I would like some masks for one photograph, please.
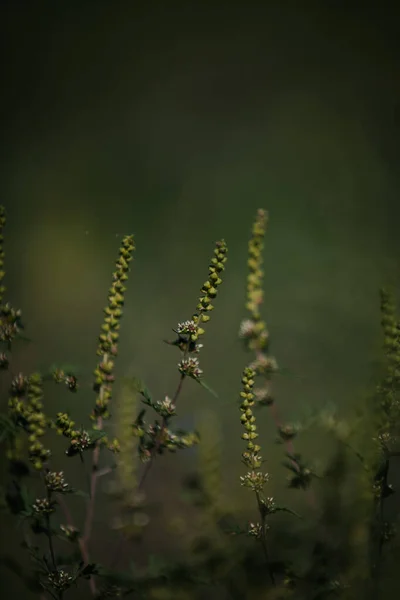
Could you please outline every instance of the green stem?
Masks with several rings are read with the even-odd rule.
[[[46,513],[46,522],[47,534],[52,565],[54,571],[57,571],[57,566],[52,536],[51,527],[51,523],[50,514]],[[47,490],[47,497],[50,504],[51,500],[52,495],[50,490]]]
[[[138,486],[138,491],[141,490],[146,479],[159,449],[161,445],[166,427],[168,421],[167,417],[163,417],[161,425],[161,429],[157,436],[155,445],[152,452],[150,459],[146,466],[141,479]],[[185,376],[186,375],[182,374],[177,388],[172,401],[175,405],[181,392]]]
[[[258,507],[260,515],[261,523],[262,528],[261,539],[260,539],[266,561],[267,566],[272,585],[275,587],[276,586],[276,582],[273,570],[271,566],[266,536],[266,519],[262,505],[260,494],[256,491],[255,493],[256,495]]]

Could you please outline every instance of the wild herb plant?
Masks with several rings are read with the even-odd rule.
[[[53,382],[65,386],[72,394],[79,394],[82,386],[73,369],[61,366],[44,373],[25,374],[14,371],[11,352],[23,329],[20,311],[5,302],[3,235],[5,211],[0,207],[0,341],[5,349],[0,354],[0,368],[9,375],[8,411],[0,417],[0,438],[6,447],[9,483],[3,493],[9,510],[20,519],[23,544],[34,564],[31,577],[9,562],[33,592],[59,600],[76,595],[76,585],[86,579],[89,584],[80,589],[86,597],[170,598],[176,600],[211,598],[226,599],[306,599],[379,597],[385,543],[394,532],[383,511],[386,498],[395,493],[389,481],[391,460],[400,454],[397,444],[400,403],[400,319],[394,305],[393,295],[386,291],[381,292],[381,310],[384,335],[384,359],[381,378],[369,406],[344,427],[335,417],[320,413],[314,421],[332,432],[338,441],[336,453],[320,479],[294,450],[293,441],[299,430],[292,424],[282,425],[270,386],[272,376],[280,371],[275,358],[269,355],[269,333],[260,311],[263,300],[263,247],[268,213],[258,210],[248,247],[247,308],[249,315],[240,325],[240,336],[252,356],[241,376],[240,409],[245,447],[241,457],[247,471],[238,476],[242,485],[254,493],[254,507],[260,516],[244,530],[232,524],[232,511],[221,500],[218,458],[211,445],[212,417],[208,415],[203,442],[198,433],[170,429],[177,412],[177,404],[189,379],[215,394],[205,382],[199,359],[205,332],[228,258],[225,240],[217,242],[194,313],[175,327],[175,339],[166,342],[180,351],[177,388],[173,394],[157,401],[140,378],[124,378],[121,387],[121,400],[113,410],[114,362],[118,352],[119,334],[130,264],[135,248],[132,234],[123,239],[114,271],[97,349],[98,359],[93,387],[96,397],[89,419],[93,424],[77,426],[67,411],[50,416],[44,403],[47,386]],[[208,509],[207,519],[200,515],[198,541],[190,549],[198,558],[170,562],[149,561],[145,570],[122,573],[116,570],[124,541],[139,538],[148,519],[143,501],[144,487],[152,466],[159,455],[200,444],[205,448],[200,455],[200,471],[191,482],[192,500],[200,511]],[[264,469],[257,420],[261,406],[268,406],[286,453],[284,466],[290,471],[289,488],[311,491],[312,521],[299,532],[296,524],[300,522],[295,512],[279,504],[267,492],[270,475]],[[92,542],[98,478],[115,472],[114,492],[119,514],[117,547],[113,553],[115,571],[97,563]],[[66,441],[66,457],[91,470],[87,493],[70,486],[68,474],[58,469],[49,446],[54,432]],[[73,494],[82,496],[86,504],[83,524],[75,523],[68,501]],[[289,541],[294,542],[297,556],[309,556],[306,566],[292,557],[276,560],[275,552]],[[208,534],[210,516],[228,541],[225,546]],[[354,502],[346,508],[343,489],[349,481]],[[111,412],[115,413],[117,440],[108,434]],[[66,557],[59,550],[59,539],[69,543],[71,551]],[[272,514],[290,512],[287,522],[270,520]],[[113,461],[102,461],[105,450],[115,455]],[[147,420],[148,408],[157,415],[152,423]],[[247,544],[248,538],[256,538],[257,544]],[[349,472],[351,456],[357,460]],[[362,428],[366,436],[354,435]]]
[[[201,289],[201,293],[196,307],[196,311],[190,319],[180,322],[173,331],[177,336],[175,340],[165,342],[176,347],[181,351],[181,359],[178,364],[179,380],[173,397],[166,396],[164,400],[154,402],[148,389],[139,381],[135,382],[138,390],[143,397],[143,404],[153,409],[161,419],[161,424],[158,419],[146,429],[145,420],[145,408],[139,413],[133,433],[139,437],[139,453],[142,461],[147,463],[139,483],[139,490],[141,489],[157,454],[162,454],[165,449],[172,451],[182,448],[188,448],[198,442],[198,437],[195,433],[189,434],[182,432],[175,434],[170,431],[168,426],[171,420],[176,414],[176,405],[182,392],[184,382],[187,378],[192,379],[207,389],[209,389],[203,379],[203,373],[197,357],[203,345],[200,341],[205,332],[203,326],[211,319],[209,314],[214,308],[213,303],[218,293],[218,289],[222,282],[222,276],[227,258],[227,247],[224,240],[220,240],[216,244],[209,266],[209,274]]]
[[[109,440],[104,427],[111,416],[110,405],[114,380],[114,360],[117,355],[119,335],[130,262],[135,248],[133,235],[129,235],[123,238],[113,275],[97,350],[100,360],[94,372],[95,380],[93,386],[96,398],[90,417],[93,423],[92,428],[78,427],[67,412],[60,412],[53,417],[46,414],[43,401],[45,381],[50,378],[58,384],[65,384],[71,392],[77,393],[79,386],[76,375],[61,368],[53,368],[50,374],[12,375],[8,413],[1,417],[1,440],[6,443],[12,482],[5,495],[10,510],[19,515],[34,534],[46,534],[49,549],[44,553],[31,540],[30,534],[26,533],[24,543],[36,566],[35,575],[38,585],[46,595],[59,599],[82,578],[88,579],[92,596],[100,596],[95,576],[101,576],[101,569],[91,561],[90,544],[92,532],[98,478],[110,472],[110,467],[101,468],[100,459],[102,448],[118,454],[121,445],[117,439]],[[179,381],[174,395],[161,401],[153,401],[149,391],[138,379],[134,381],[134,391],[141,394],[145,405],[129,428],[132,438],[138,440],[137,447],[140,459],[145,466],[137,487],[140,492],[156,456],[164,452],[191,447],[198,442],[197,434],[179,430],[174,433],[169,428],[185,379],[192,379],[208,389],[197,357],[202,347],[200,341],[205,332],[203,325],[209,321],[227,258],[227,248],[225,240],[217,242],[210,262],[208,278],[203,284],[195,312],[190,319],[180,322],[175,331],[177,338],[169,343],[181,350],[181,358],[178,364]],[[91,470],[84,525],[82,529],[75,525],[66,498],[68,494],[81,493],[70,486],[64,472],[55,470],[50,449],[42,441],[49,430],[54,430],[67,440],[66,456],[79,458],[83,464],[91,457]],[[0,365],[3,370],[9,370],[12,344],[22,328],[21,312],[2,302],[6,287],[0,286],[0,341],[6,345],[6,351],[0,354]],[[59,561],[55,548],[55,539],[59,536],[79,545],[80,560],[70,566]],[[35,470],[39,475],[43,486],[42,496],[32,500],[28,489],[22,482],[23,476],[34,475]],[[127,478],[134,475],[126,463],[121,462],[123,491],[130,487]],[[4,266],[3,238],[2,233],[5,223],[5,209],[0,207],[1,246],[0,267]],[[57,532],[54,528],[53,517],[58,510],[63,510],[65,521]],[[145,419],[146,407],[151,407],[159,418],[147,426]],[[27,438],[28,448],[24,452],[23,435]],[[128,444],[126,434],[123,443],[129,450],[133,444]],[[1,283],[5,274],[3,269],[0,273]]]
[[[384,502],[394,491],[388,479],[391,459],[400,455],[398,443],[400,408],[400,320],[396,312],[393,294],[381,289],[381,320],[384,337],[384,357],[381,380],[376,387],[371,406],[361,411],[353,423],[349,422],[344,426],[334,420],[329,423],[331,430],[338,434],[339,446],[331,464],[327,467],[324,478],[324,490],[330,490],[327,495],[322,493],[318,508],[314,494],[309,495],[310,504],[316,511],[316,524],[320,523],[322,537],[316,538],[310,568],[300,574],[290,562],[278,568],[286,574],[281,580],[286,591],[277,590],[278,595],[321,599],[332,594],[354,598],[361,590],[369,596],[368,589],[372,590],[372,598],[378,597],[383,545],[396,534],[394,526],[385,520]],[[281,424],[270,384],[271,375],[279,371],[276,360],[268,355],[269,335],[260,311],[263,300],[263,279],[262,260],[263,242],[267,221],[267,212],[259,209],[254,223],[249,247],[246,307],[250,314],[241,324],[239,334],[247,350],[255,353],[255,359],[243,371],[240,408],[241,421],[245,428],[242,438],[248,443],[241,460],[250,471],[241,478],[241,484],[255,492],[260,521],[249,525],[248,534],[261,542],[272,585],[277,586],[273,560],[268,547],[268,516],[285,508],[277,507],[273,498],[266,497],[265,490],[270,475],[259,470],[264,462],[260,454],[261,446],[254,441],[258,438],[255,409],[264,406],[270,407],[280,439],[286,446],[287,461],[283,464],[290,470],[289,488],[309,490],[316,475],[304,462],[300,454],[294,452],[293,441],[298,432],[295,426]],[[343,452],[344,447],[349,448],[362,464],[358,487],[353,488],[354,498],[359,497],[360,490],[372,512],[369,516],[369,531],[365,529],[365,511],[359,506],[353,505],[353,514],[336,519],[342,500],[339,490],[345,483],[348,459]],[[352,532],[368,531],[362,538],[370,547],[370,572],[365,571],[364,551],[357,548],[359,555],[351,554]],[[346,538],[341,540],[341,559],[332,555],[329,526],[334,522],[346,531]],[[362,440],[362,450],[356,450],[351,443],[351,433],[356,427],[366,428],[370,435]],[[264,385],[254,388],[256,379],[264,381]],[[357,562],[363,566],[363,572],[356,568]],[[372,412],[372,438],[369,425]]]
[[[300,454],[295,453],[293,441],[298,433],[296,425],[292,424],[283,424],[280,418],[278,408],[272,392],[270,383],[274,373],[280,372],[276,358],[268,354],[270,338],[266,324],[262,317],[261,310],[264,296],[263,285],[263,260],[264,238],[268,221],[268,215],[265,210],[259,209],[256,216],[248,246],[248,258],[247,297],[246,306],[249,316],[240,325],[239,336],[243,341],[246,350],[255,354],[250,366],[261,385],[254,389],[254,398],[257,408],[264,406],[269,407],[280,441],[284,444],[288,460],[285,464],[289,472],[289,486],[296,489],[308,489],[314,475],[311,469],[305,465]]]
[[[383,337],[383,358],[381,364],[381,375],[371,399],[369,410],[372,417],[373,434],[372,443],[367,452],[353,448],[363,467],[365,479],[372,499],[370,526],[370,577],[373,583],[372,588],[372,594],[376,596],[379,591],[380,572],[382,567],[384,546],[396,535],[396,529],[394,523],[388,520],[385,509],[386,500],[396,492],[390,482],[390,467],[394,465],[394,459],[400,456],[399,434],[400,414],[400,318],[397,312],[393,290],[380,289],[380,299],[381,322]]]
[[[129,266],[134,249],[133,235],[123,238],[113,275],[97,350],[100,360],[94,372],[95,378],[93,389],[96,394],[95,404],[90,417],[93,423],[92,427],[78,427],[67,412],[60,412],[52,418],[44,412],[44,387],[47,377],[38,372],[27,375],[20,373],[12,374],[7,415],[2,417],[2,439],[7,442],[13,486],[6,497],[12,511],[19,502],[20,507],[19,514],[33,533],[44,534],[48,540],[48,552],[42,554],[26,532],[25,544],[36,566],[37,582],[50,597],[62,598],[65,592],[81,578],[89,579],[93,596],[97,591],[94,575],[97,571],[95,565],[91,560],[89,547],[94,515],[96,490],[98,478],[104,473],[100,468],[100,450],[104,448],[117,453],[119,449],[118,440],[109,440],[103,428],[104,422],[110,418],[109,408],[114,380],[114,359],[118,351],[119,331]],[[79,457],[81,464],[91,459],[91,474],[83,531],[74,525],[66,500],[67,495],[77,493],[69,484],[68,477],[53,464],[51,451],[42,440],[51,428],[66,439],[67,445],[66,453],[68,457]],[[13,343],[21,328],[20,311],[15,310],[7,304],[1,304],[0,339],[6,346],[6,351],[3,355],[3,368],[9,368],[9,356]],[[56,537],[77,541],[82,559],[68,567],[58,560],[54,542]],[[30,472],[25,462],[26,457],[42,482],[42,495],[31,501],[28,488],[22,484],[21,476]],[[57,384],[65,384],[72,393],[78,392],[78,382],[74,374],[55,367],[50,376]],[[65,522],[57,532],[53,525],[54,514],[60,507],[64,511]],[[28,447],[26,453],[18,452],[23,436],[27,437]],[[5,210],[1,208],[0,222],[2,230],[5,223]],[[4,252],[1,251],[1,260],[4,265]],[[6,290],[2,287],[1,301]]]

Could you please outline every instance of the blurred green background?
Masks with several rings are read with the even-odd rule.
[[[118,246],[124,233],[135,233],[137,247],[127,294],[117,373],[141,376],[158,398],[174,392],[177,354],[161,340],[171,336],[171,328],[192,314],[216,238],[225,237],[230,248],[226,274],[206,336],[201,362],[208,383],[219,392],[219,401],[189,382],[180,405],[180,424],[193,428],[196,414],[204,408],[215,412],[223,439],[222,458],[225,486],[242,501],[249,497],[238,486],[241,446],[237,405],[241,371],[247,360],[236,338],[244,310],[247,241],[256,209],[263,206],[271,213],[265,252],[266,289],[265,314],[272,338],[271,351],[288,374],[276,378],[274,388],[283,418],[297,420],[307,408],[333,403],[345,413],[368,388],[372,365],[379,355],[379,286],[396,278],[399,252],[399,136],[400,132],[399,11],[344,2],[241,2],[81,2],[2,2],[0,27],[3,44],[2,95],[1,201],[7,207],[6,265],[9,300],[22,310],[31,344],[17,346],[18,369],[26,371],[54,363],[76,363],[89,383],[96,360],[96,342]],[[175,506],[180,474],[193,468],[196,452],[188,452],[156,465],[148,483],[149,495],[162,496],[166,512]],[[283,489],[285,474],[280,467],[283,452],[273,444],[274,430],[265,411],[262,423],[264,454],[270,458],[273,491]],[[89,391],[76,397],[53,393],[54,410],[66,407],[83,420],[95,398]],[[5,572],[1,580],[22,596],[23,588]],[[108,524],[101,507],[97,512],[97,529]],[[304,442],[303,447],[314,457],[324,452]],[[3,521],[6,543],[15,531]]]

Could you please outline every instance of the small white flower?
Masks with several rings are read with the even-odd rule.
[[[253,522],[249,523],[248,535],[254,537],[258,539],[262,536],[262,533],[263,529],[261,524],[259,523],[251,523]]]
[[[32,506],[33,510],[38,514],[48,514],[54,511],[51,504],[47,498],[42,498],[44,499],[37,498],[35,502]]]
[[[264,374],[276,372],[278,369],[278,365],[276,359],[272,357],[262,354],[249,366],[253,369],[259,374]]]
[[[68,483],[65,482],[63,470],[59,472],[48,472],[45,477],[45,482],[46,486],[50,491],[55,492],[66,492],[68,489]]]
[[[162,401],[157,401],[155,407],[157,411],[160,415],[165,417],[172,416],[175,414],[175,410],[176,408],[171,399],[167,396],[164,397],[166,398]]]
[[[178,334],[192,334],[196,333],[197,329],[198,328],[196,323],[192,320],[186,320],[186,321],[179,323],[176,330]]]
[[[203,372],[199,367],[199,362],[197,358],[193,357],[188,357],[179,362],[178,365],[179,372],[183,375],[189,376],[195,379],[199,379]]]
[[[257,492],[261,492],[265,483],[269,480],[269,474],[264,474],[260,472],[256,472],[252,471],[253,472],[249,472],[244,476],[240,476],[241,485],[249,488],[253,491]]]
[[[254,329],[255,325],[254,321],[250,319],[245,319],[241,322],[239,330],[239,337],[242,338],[247,338],[251,337],[254,333]]]
[[[48,580],[51,585],[56,589],[60,591],[65,590],[69,588],[73,580],[72,576],[71,576],[65,571],[60,569],[53,572],[48,575]]]

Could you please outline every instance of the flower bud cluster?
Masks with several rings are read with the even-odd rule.
[[[68,589],[71,585],[73,581],[73,577],[64,570],[63,569],[59,569],[52,572],[48,574],[48,583],[58,592],[62,592]]]
[[[248,252],[249,256],[248,261],[249,273],[247,279],[247,302],[246,307],[249,311],[254,323],[253,327],[257,328],[258,324],[261,319],[260,308],[259,308],[263,301],[263,290],[262,286],[264,273],[262,267],[263,260],[262,253],[264,246],[264,239],[268,217],[267,211],[259,208],[252,230],[252,234],[248,246]]]
[[[109,357],[113,357],[117,356],[120,325],[120,321],[123,313],[124,298],[126,289],[125,284],[128,278],[129,267],[135,247],[133,235],[125,236],[119,251],[119,257],[116,264],[116,269],[113,275],[113,280],[108,297],[108,304],[104,310],[106,316],[103,323],[97,353],[102,359],[96,368],[94,374],[95,378],[94,389],[98,394],[96,401],[95,407],[92,413],[91,417],[94,421],[100,417],[106,419],[110,417],[108,406],[112,395],[112,386],[115,378],[113,373],[114,369],[114,361]]]
[[[63,369],[55,369],[52,373],[53,380],[57,383],[65,384],[69,391],[76,392],[78,388],[77,378],[73,374],[69,373],[65,373]]]
[[[64,493],[69,490],[69,486],[65,480],[63,471],[58,472],[54,472],[48,471],[45,476],[45,485],[49,492],[53,492]]]
[[[255,417],[252,410],[254,403],[254,396],[253,392],[255,372],[253,368],[247,367],[243,371],[242,380],[241,403],[240,407],[241,415],[241,421],[245,429],[242,437],[247,443],[246,451],[242,453],[242,457],[243,463],[251,470],[244,476],[240,477],[241,485],[249,488],[253,491],[259,493],[263,491],[264,484],[268,481],[269,475],[256,470],[262,466],[262,458],[260,454],[261,447],[253,441],[258,437]]]
[[[38,516],[41,515],[48,515],[54,512],[54,503],[52,502],[47,498],[37,498],[32,507],[34,511]]]
[[[184,358],[179,362],[178,367],[179,371],[183,377],[187,376],[198,380],[202,375],[202,370],[200,369],[198,359],[193,357],[186,357],[190,353],[196,353],[198,354],[203,345],[198,342],[199,338],[206,332],[202,325],[209,321],[210,317],[209,313],[214,309],[214,301],[218,293],[218,289],[222,282],[222,274],[225,269],[225,264],[227,260],[227,254],[228,250],[225,240],[222,239],[215,244],[214,255],[209,264],[209,274],[201,289],[201,293],[196,308],[196,312],[191,319],[179,323],[175,331],[178,335],[178,339],[171,344],[178,346],[184,354]]]
[[[199,326],[201,322],[206,323],[211,317],[205,313],[212,311],[214,307],[212,303],[215,299],[218,292],[218,288],[222,282],[222,273],[225,268],[225,264],[227,260],[227,254],[228,250],[225,240],[221,240],[216,243],[214,251],[214,256],[211,260],[209,267],[209,274],[208,278],[204,283],[201,289],[201,295],[199,298],[199,302],[196,308],[199,314],[194,316],[194,322],[198,325],[197,332],[193,335],[198,337],[205,332]]]
[[[154,452],[161,454],[166,450],[171,452],[175,452],[180,449],[185,449],[190,448],[199,443],[199,435],[195,432],[179,432],[179,434],[174,433],[167,427],[162,425],[156,421],[156,422],[145,427],[136,425],[133,431],[134,435],[139,438],[139,455],[141,462],[147,462],[151,460]]]
[[[37,470],[41,470],[49,458],[51,453],[44,445],[41,440],[45,433],[48,426],[48,420],[43,411],[43,382],[40,373],[33,373],[30,377],[25,377],[21,372],[11,381],[9,404],[9,411],[15,422],[27,432],[29,444],[28,452],[30,461]]]
[[[74,456],[94,447],[95,442],[87,431],[83,429],[75,429],[75,422],[69,417],[68,413],[63,413],[59,412],[56,416],[54,426],[58,434],[62,435],[70,440],[70,444],[65,453],[69,456]]]
[[[7,343],[9,346],[13,340],[17,335],[23,327],[21,320],[21,310],[12,308],[8,303],[4,305],[0,305],[0,341]]]
[[[266,382],[262,388],[258,389],[255,393],[261,404],[272,405],[273,401],[268,382],[272,374],[278,370],[278,366],[274,357],[268,355],[269,335],[266,324],[262,319],[260,309],[263,299],[263,279],[264,273],[262,268],[263,260],[262,253],[264,246],[264,239],[268,216],[265,210],[259,209],[256,216],[248,246],[248,263],[249,273],[247,279],[247,295],[246,308],[250,312],[250,316],[242,321],[239,330],[239,337],[244,341],[246,349],[255,353],[255,360],[249,365],[258,375],[263,376]]]

